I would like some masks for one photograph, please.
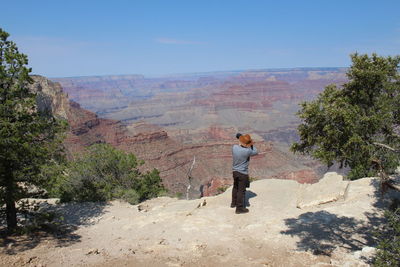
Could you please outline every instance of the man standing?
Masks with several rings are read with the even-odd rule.
[[[239,145],[233,145],[232,149],[233,165],[233,175],[234,183],[232,191],[232,199],[231,206],[232,208],[236,207],[235,213],[237,214],[246,213],[250,211],[244,205],[245,197],[246,186],[249,182],[249,178],[248,171],[249,161],[251,156],[257,155],[257,149],[253,146],[253,142],[249,134],[241,135],[239,132],[236,136],[239,140]]]

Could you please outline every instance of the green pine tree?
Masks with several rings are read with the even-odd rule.
[[[400,124],[400,76],[398,70],[400,57],[382,57],[372,54],[372,56],[351,54],[352,64],[347,74],[349,81],[339,88],[335,85],[329,85],[314,101],[302,103],[298,115],[302,121],[298,128],[300,141],[292,145],[292,151],[310,155],[315,158],[320,160],[330,166],[335,162],[340,163],[341,167],[347,167],[351,169],[349,175],[351,179],[375,175],[379,172],[384,173],[391,173],[400,163],[400,154],[398,150],[400,142],[399,130]]]
[[[0,193],[0,203],[6,204],[6,217],[8,230],[13,231],[17,225],[17,211],[15,202],[25,196],[25,186],[30,184],[39,185],[43,183],[38,177],[41,166],[61,155],[59,134],[65,129],[65,124],[55,119],[48,110],[39,110],[37,103],[37,95],[29,90],[29,84],[33,82],[29,74],[32,70],[27,67],[28,61],[27,56],[19,52],[16,44],[12,41],[8,40],[9,34],[0,28]]]

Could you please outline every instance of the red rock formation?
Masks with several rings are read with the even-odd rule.
[[[75,153],[81,152],[85,147],[95,143],[108,143],[116,147],[133,153],[146,162],[142,169],[144,171],[156,168],[160,170],[160,175],[165,185],[172,193],[179,192],[185,192],[188,184],[187,173],[194,156],[196,157],[196,163],[192,173],[192,188],[191,197],[197,197],[202,194],[209,195],[219,193],[219,188],[231,183],[231,146],[238,141],[234,137],[234,129],[213,126],[203,132],[207,137],[203,142],[196,144],[185,144],[178,140],[172,140],[162,128],[142,122],[127,126],[118,121],[99,118],[96,114],[82,108],[76,103],[68,100],[58,84],[49,82],[42,78],[37,81],[44,92],[56,92],[53,96],[51,105],[56,114],[64,117],[68,120],[70,127],[65,143],[70,156],[73,157]],[[251,176],[259,179],[263,178],[278,177],[282,174],[284,179],[300,179],[305,181],[308,173],[312,178],[314,176],[311,169],[299,164],[292,164],[296,160],[291,156],[287,155],[274,148],[271,143],[259,142],[255,144],[260,152],[258,156],[251,158],[250,170]],[[240,95],[245,95],[246,87],[238,87],[229,89]],[[271,83],[278,87],[283,86],[284,83]],[[300,170],[305,170],[297,175],[296,172]]]
[[[276,175],[272,176],[272,178],[281,179],[295,180],[300,183],[314,183],[318,182],[319,178],[315,172],[316,171],[314,171],[310,169],[305,169],[303,170],[302,170],[287,172],[280,173]]]
[[[192,102],[193,105],[210,106],[216,109],[223,108],[231,108],[247,110],[255,110],[264,109],[272,107],[273,103],[280,100],[302,98],[303,94],[292,87],[292,85],[287,82],[281,81],[262,81],[255,83],[249,83],[241,85],[239,84],[229,86],[228,89],[211,94],[210,96],[204,99],[199,99]]]
[[[228,179],[226,178],[216,177],[215,177],[210,180],[210,181],[203,185],[202,189],[201,187],[202,196],[213,196],[219,194],[223,192],[230,186],[233,184],[232,178]]]
[[[231,140],[235,133],[235,130],[232,128],[222,128],[221,126],[213,125],[208,128],[208,136],[209,140]]]

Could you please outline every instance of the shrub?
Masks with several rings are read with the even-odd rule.
[[[250,183],[255,181],[259,179],[255,177],[249,177],[249,181]]]
[[[385,234],[381,236],[374,264],[374,266],[380,266],[378,267],[389,266],[400,266],[400,208],[398,208],[393,211],[386,211],[384,216],[388,219]]]
[[[224,192],[228,189],[229,186],[225,185],[226,186],[221,186],[217,188],[218,195],[219,194],[220,194]]]
[[[143,162],[138,160],[134,154],[125,152],[118,150],[107,144],[96,144],[91,146],[78,158],[68,163],[65,174],[61,176],[57,176],[52,192],[62,199],[60,201],[104,201],[120,198],[132,204],[136,204],[147,199],[155,197],[165,191],[158,170],[154,169],[153,171],[145,173],[141,173],[138,168]]]
[[[183,198],[183,193],[181,192],[177,192],[175,195],[175,197],[179,199]]]

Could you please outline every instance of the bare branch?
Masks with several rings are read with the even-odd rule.
[[[372,144],[383,147],[390,150],[394,152],[400,152],[400,149],[395,149],[385,144],[380,143],[376,142],[375,142]]]
[[[187,175],[188,177],[189,184],[188,185],[186,193],[186,198],[188,201],[189,197],[189,193],[191,186],[191,173],[195,164],[196,160],[195,155],[193,158],[193,161]]]

